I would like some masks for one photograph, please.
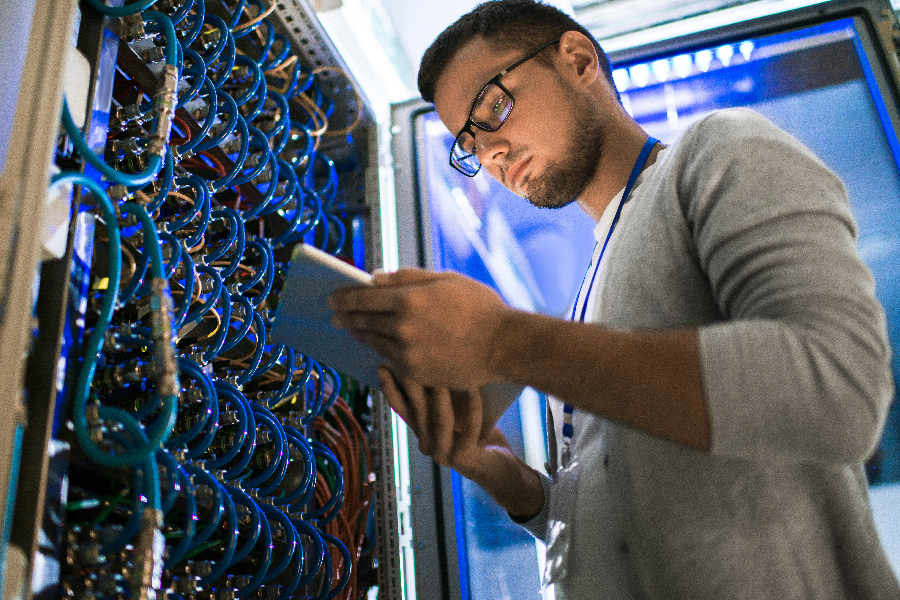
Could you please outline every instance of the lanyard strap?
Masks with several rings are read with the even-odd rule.
[[[591,275],[590,283],[587,288],[578,321],[584,322],[590,294],[594,284],[605,251],[615,228],[619,220],[624,205],[627,201],[637,179],[644,167],[654,146],[658,143],[657,139],[650,137],[646,141],[636,161],[624,190],[615,214]],[[567,462],[570,443],[574,433],[574,428],[572,422],[574,407],[566,402],[564,408],[562,433],[564,440],[564,462]],[[588,272],[591,270],[589,265],[586,271],[573,308],[570,320],[575,321],[578,302],[580,298]]]

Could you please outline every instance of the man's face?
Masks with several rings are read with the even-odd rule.
[[[494,133],[474,128],[478,159],[487,172],[509,189],[539,207],[559,208],[575,200],[595,175],[603,136],[603,124],[597,110],[587,98],[576,93],[564,78],[538,60],[531,60],[513,70],[500,81],[515,99],[514,108],[502,126]],[[479,36],[466,44],[449,63],[436,85],[435,104],[438,115],[451,132],[458,133],[466,122],[474,98],[490,79],[528,53],[524,51],[498,52]],[[544,52],[557,52],[557,47],[552,46]]]

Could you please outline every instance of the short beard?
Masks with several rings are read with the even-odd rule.
[[[530,181],[525,198],[536,207],[553,209],[565,207],[575,201],[584,191],[596,174],[599,163],[603,137],[603,125],[593,106],[585,101],[582,105],[573,107],[580,119],[566,149],[566,158],[550,164],[540,177]]]

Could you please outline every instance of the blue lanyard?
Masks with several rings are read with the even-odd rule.
[[[623,207],[628,200],[633,187],[647,160],[654,147],[659,141],[651,136],[645,143],[636,161],[624,190],[615,214],[593,270],[590,281],[578,320],[580,322],[584,322],[588,304],[590,292],[593,288],[596,277],[598,273],[603,256],[614,230],[620,218]],[[572,418],[574,407],[566,402],[564,406],[564,421],[562,431],[564,440],[563,455],[563,465],[567,467],[570,443],[574,433]],[[586,271],[573,308],[570,320],[575,321],[578,302],[584,289],[584,283],[590,270],[590,264]]]

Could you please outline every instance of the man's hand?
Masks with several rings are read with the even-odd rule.
[[[416,269],[404,269],[394,273],[379,273],[374,277],[375,286],[349,288],[337,291],[330,297],[329,306],[335,312],[333,321],[335,326],[347,329],[353,337],[375,349],[389,360],[398,373],[425,385],[458,389],[472,389],[499,379],[491,363],[492,353],[505,320],[512,311],[491,289],[469,278],[453,272],[437,273]]]
[[[451,391],[445,388],[425,388],[409,378],[396,377],[389,369],[382,367],[379,371],[382,391],[389,404],[402,418],[417,437],[420,451],[442,466],[448,466],[469,479],[478,480],[485,463],[485,454],[491,451],[491,446],[508,449],[508,445],[502,433],[496,427],[483,439],[481,438],[482,422],[481,398],[477,391],[465,392]]]
[[[437,464],[451,468],[461,475],[479,484],[505,509],[520,519],[528,519],[540,512],[544,502],[543,490],[537,474],[514,455],[502,433],[495,427],[482,438],[482,407],[480,394],[475,390],[464,392],[451,391],[445,388],[425,388],[409,378],[396,377],[389,369],[382,367],[379,371],[382,391],[387,401],[406,423],[416,436],[422,453],[433,458]]]

